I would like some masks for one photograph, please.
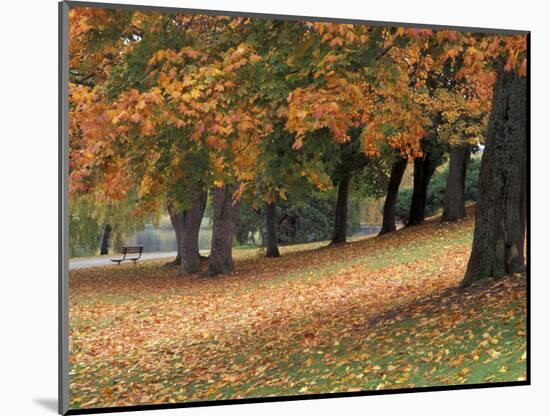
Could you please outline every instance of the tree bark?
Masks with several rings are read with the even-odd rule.
[[[188,274],[197,273],[200,269],[199,238],[200,227],[206,206],[207,200],[207,191],[201,191],[188,209],[183,212],[182,225],[180,234],[181,254],[181,270],[183,274]]]
[[[479,194],[476,209],[474,235],[472,250],[465,275],[461,286],[466,287],[479,280],[490,277],[496,278],[524,270],[524,245],[526,229],[527,157],[527,81],[525,77],[520,77],[513,71],[504,71],[501,63],[497,68],[497,78],[493,91],[493,105],[488,127],[486,146],[484,150],[480,169]]]
[[[465,215],[465,182],[467,166],[471,151],[470,145],[463,145],[459,146],[452,146],[449,152],[450,159],[448,179],[445,193],[444,206],[442,217],[442,222],[455,221],[464,217]]]
[[[266,206],[266,257],[279,257],[280,255],[278,247],[277,231],[276,222],[276,205],[273,203],[267,203]]]
[[[100,251],[100,255],[107,255],[109,252],[111,236],[112,231],[112,227],[110,224],[106,224],[104,228],[104,231],[102,237],[102,241]]]
[[[167,204],[167,208],[171,223],[175,233],[176,238],[176,242],[177,252],[176,258],[173,262],[168,264],[181,265],[181,241],[183,222],[183,212],[176,212],[171,204]]]
[[[393,164],[390,176],[387,193],[383,210],[383,218],[382,227],[379,235],[394,231],[396,230],[395,219],[395,208],[396,206],[399,188],[404,174],[406,170],[408,161],[406,159],[399,157]]]
[[[331,244],[341,244],[346,242],[347,223],[348,207],[349,186],[350,186],[351,175],[348,172],[340,181],[338,185],[338,194],[335,212],[335,223],[333,236]]]
[[[213,192],[213,224],[211,249],[208,266],[208,275],[212,276],[222,274],[228,274],[234,271],[234,263],[232,257],[232,246],[235,233],[238,209],[238,204],[233,202],[233,194],[236,188],[236,185],[223,185],[225,186],[215,188]]]
[[[413,187],[413,191],[407,226],[417,225],[423,223],[425,219],[425,210],[428,186],[432,176],[435,171],[436,167],[430,158],[430,154],[426,152],[423,157],[417,158],[414,159]]]

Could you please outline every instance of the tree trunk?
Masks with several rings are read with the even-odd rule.
[[[390,232],[396,231],[395,218],[395,208],[396,206],[399,188],[404,174],[406,170],[408,161],[406,159],[399,157],[393,164],[390,176],[387,193],[384,205],[383,214],[383,221],[381,230],[379,234],[380,235]]]
[[[181,246],[181,269],[183,274],[188,274],[197,273],[200,269],[199,238],[200,227],[206,206],[207,200],[207,191],[202,191],[192,203],[189,209],[185,210],[183,214],[182,226],[180,234]]]
[[[428,186],[436,167],[430,158],[430,154],[426,152],[422,158],[415,158],[414,162],[413,185],[413,191],[407,226],[411,226],[423,223],[425,219],[425,210]]]
[[[335,212],[335,223],[333,236],[331,244],[340,244],[346,242],[347,222],[349,189],[351,176],[348,172],[340,181],[338,187],[338,194]]]
[[[279,257],[280,255],[278,247],[277,231],[276,224],[276,205],[273,203],[267,203],[266,206],[266,257]]]
[[[213,192],[213,224],[211,249],[208,266],[208,274],[212,276],[220,274],[227,274],[234,271],[234,265],[232,257],[232,246],[235,233],[238,209],[238,204],[233,202],[233,194],[236,188],[236,185],[225,185],[222,187],[216,187]]]
[[[489,277],[497,278],[524,270],[524,245],[526,228],[527,156],[527,81],[525,77],[520,77],[513,71],[505,72],[501,65],[497,70],[497,78],[493,91],[493,106],[488,128],[486,146],[484,150],[480,169],[479,194],[476,208],[474,238],[468,266],[461,286],[466,287],[476,281]]]
[[[462,145],[460,146],[452,146],[449,152],[450,159],[448,179],[445,193],[444,208],[442,218],[442,222],[455,221],[465,217],[465,181],[468,161],[470,157],[471,149],[470,145]]]
[[[173,208],[171,204],[167,204],[167,208],[171,223],[175,233],[176,239],[177,254],[174,262],[168,264],[181,265],[181,241],[183,222],[183,212],[176,212]]]
[[[112,231],[112,227],[110,224],[106,224],[104,228],[104,229],[100,251],[100,255],[107,255],[109,252],[111,236]]]

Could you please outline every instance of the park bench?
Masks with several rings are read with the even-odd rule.
[[[111,259],[112,262],[116,262],[120,265],[123,261],[133,261],[135,265],[136,263],[140,258],[143,251],[143,246],[123,246],[122,249],[122,253],[123,257],[118,259]],[[129,254],[132,257],[128,257]]]

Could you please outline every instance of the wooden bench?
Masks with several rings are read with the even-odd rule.
[[[123,257],[118,259],[111,259],[112,262],[116,262],[119,266],[123,261],[133,261],[135,265],[136,263],[140,258],[143,251],[143,246],[124,246],[120,249],[122,249],[122,253]],[[128,257],[128,255],[132,256],[133,257]]]

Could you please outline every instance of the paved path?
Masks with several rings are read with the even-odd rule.
[[[116,264],[110,261],[111,258],[120,258],[120,254],[113,254],[100,257],[76,258],[69,260],[69,270],[96,267]],[[140,260],[146,260],[162,258],[175,258],[177,252],[173,251],[174,252],[159,252],[143,253]]]

